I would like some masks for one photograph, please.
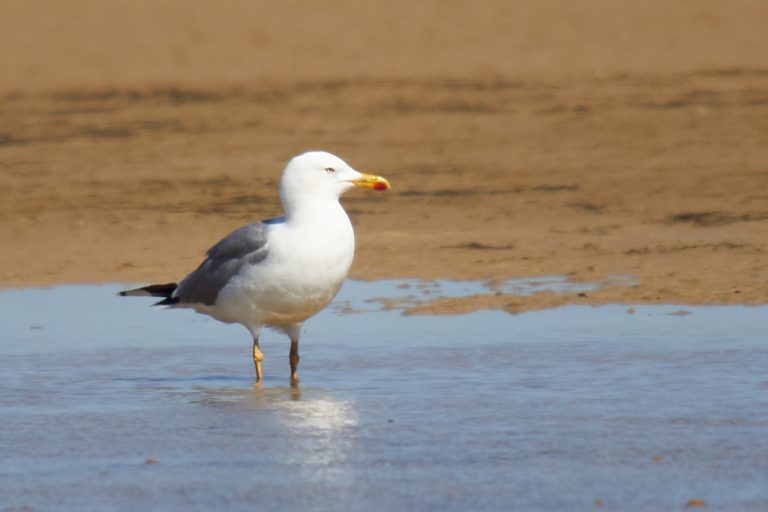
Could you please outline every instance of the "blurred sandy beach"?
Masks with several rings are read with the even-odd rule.
[[[607,286],[590,294],[538,294],[526,299],[504,296],[463,299],[435,306],[442,312],[492,306],[514,311],[568,303],[765,303],[768,296],[768,98],[768,3],[757,1],[724,2],[532,1],[315,2],[55,1],[10,1],[0,3],[0,285],[7,287],[84,282],[145,282],[177,279],[196,266],[210,244],[243,223],[278,214],[277,180],[287,159],[302,151],[319,148],[334,152],[359,169],[388,177],[394,189],[386,194],[351,192],[343,200],[356,226],[358,251],[352,277],[495,279],[558,274]],[[635,277],[631,285],[611,281],[615,275]]]

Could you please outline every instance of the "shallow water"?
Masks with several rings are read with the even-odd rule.
[[[119,286],[73,286],[0,292],[3,323],[0,345],[0,510],[582,510],[677,510],[693,499],[705,500],[708,510],[768,510],[768,346],[764,332],[767,307],[634,307],[567,307],[518,315],[490,311],[458,316],[407,316],[380,306],[377,298],[415,295],[408,300],[426,300],[432,294],[477,293],[481,283],[352,282],[346,284],[334,306],[308,322],[302,337],[301,387],[288,386],[287,339],[270,332],[264,338],[266,383],[254,389],[248,332],[190,312],[150,309],[150,300],[114,297]]]

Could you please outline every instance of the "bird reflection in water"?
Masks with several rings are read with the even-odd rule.
[[[259,407],[269,408],[275,412],[275,416],[286,436],[290,437],[291,451],[283,454],[287,462],[299,464],[308,471],[310,479],[314,479],[312,475],[315,470],[321,470],[325,477],[331,471],[338,483],[346,482],[351,484],[352,477],[346,462],[353,448],[358,424],[358,415],[353,401],[333,396],[330,391],[314,388],[302,389],[299,385],[288,387],[259,389],[253,388],[253,401]]]
[[[255,428],[262,432],[275,430],[280,433],[279,437],[284,440],[290,436],[290,445],[295,447],[287,457],[303,464],[325,464],[345,460],[354,440],[358,424],[358,414],[353,401],[333,396],[332,391],[318,388],[303,388],[297,384],[290,386],[271,387],[257,386],[246,388],[197,388],[197,397],[192,401],[209,406],[233,408],[247,415]]]

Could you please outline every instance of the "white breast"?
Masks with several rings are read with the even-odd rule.
[[[337,293],[349,271],[354,256],[354,235],[350,221],[341,206],[337,203],[338,208],[325,209],[318,214],[291,218],[285,223],[271,225],[268,237],[268,257],[260,263],[245,267],[220,293],[215,306],[217,319],[249,325],[282,325],[300,323],[324,308]]]

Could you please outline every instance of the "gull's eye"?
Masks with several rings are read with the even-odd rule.
[[[324,169],[327,173],[334,173],[335,171],[336,170],[332,167],[328,167]]]

